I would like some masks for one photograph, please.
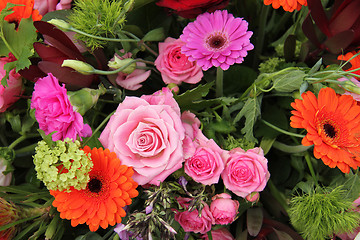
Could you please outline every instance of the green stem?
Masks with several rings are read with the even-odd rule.
[[[31,154],[34,152],[35,148],[37,145],[37,143],[34,143],[34,144],[24,147],[15,151],[16,156],[17,155],[24,154],[28,153]]]
[[[278,127],[277,127],[270,123],[262,119],[261,120],[263,123],[277,131],[290,136],[294,136],[296,137],[303,138],[306,136],[304,135],[298,134],[289,132]]]
[[[223,95],[223,70],[219,67],[217,67],[216,82],[216,97],[222,97]]]
[[[265,35],[265,31],[267,20],[268,15],[271,8],[270,7],[263,4],[260,15],[260,18],[258,32],[256,39],[255,50],[255,57],[253,62],[253,66],[256,67],[257,67],[263,47]]]
[[[317,185],[318,183],[318,181],[314,170],[312,165],[309,153],[307,152],[305,155],[305,159],[307,163],[309,169],[312,177]]]
[[[287,212],[289,208],[287,202],[287,201],[283,194],[279,191],[272,181],[271,179],[267,182],[267,186],[268,186],[270,191],[272,195],[280,204]]]
[[[1,30],[1,38],[6,47],[6,49],[7,47],[12,54],[13,54],[16,59],[19,59],[20,57],[16,51],[12,48],[6,40],[2,29]]]
[[[12,149],[17,145],[23,141],[28,138],[31,138],[40,136],[39,134],[35,133],[36,134],[31,134],[23,135],[18,138],[7,147],[11,149]]]
[[[95,68],[93,72],[94,74],[105,75],[110,75],[118,73],[130,66],[130,65],[139,61],[138,59],[135,59],[131,61],[120,68],[110,71],[105,71],[96,69]]]
[[[307,150],[313,146],[296,145],[295,146],[289,145],[284,144],[277,141],[275,141],[272,146],[277,149],[287,153],[298,153],[303,152]]]
[[[114,111],[107,116],[101,123],[94,131],[90,137],[83,143],[83,147],[84,146],[88,143],[91,138],[95,136],[95,132],[96,134],[106,123],[110,118],[116,111],[116,110]]]
[[[139,42],[139,40],[131,39],[124,39],[110,38],[102,37],[90,34],[87,33],[77,29],[73,27],[70,27],[69,31],[73,31],[82,35],[92,38],[100,40],[115,42]]]

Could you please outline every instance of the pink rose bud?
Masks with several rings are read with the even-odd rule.
[[[250,202],[256,202],[258,201],[260,196],[258,192],[254,192],[246,196],[246,200]]]
[[[210,206],[210,210],[215,220],[215,224],[219,224],[223,225],[230,224],[234,221],[236,216],[238,212],[239,204],[239,202],[235,200],[232,200],[230,195],[226,193],[222,193],[222,194],[215,195],[212,199],[211,205]]]

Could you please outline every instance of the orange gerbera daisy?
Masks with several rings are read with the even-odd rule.
[[[33,21],[38,21],[42,19],[42,16],[40,15],[38,10],[34,9],[33,10],[34,4],[34,0],[0,0],[0,11],[6,8],[7,3],[11,3],[16,4],[23,5],[25,6],[16,6],[11,9],[14,11],[12,14],[6,16],[4,19],[9,22],[14,22],[18,24],[22,20],[20,19],[32,17]]]
[[[138,185],[131,177],[133,174],[133,169],[121,164],[115,153],[109,151],[108,149],[96,148],[91,149],[85,145],[84,150],[92,160],[94,165],[92,170],[89,172],[90,180],[87,185],[86,189],[82,190],[70,189],[70,192],[62,191],[55,191],[51,190],[50,194],[54,196],[53,206],[60,212],[60,218],[71,220],[71,225],[74,227],[80,224],[86,223],[91,231],[96,231],[100,225],[104,229],[110,225],[114,225],[121,222],[121,218],[126,215],[123,207],[132,203],[131,198],[137,197],[138,193],[136,189]]]
[[[285,11],[292,12],[296,9],[296,10],[300,10],[302,6],[306,6],[307,4],[307,0],[264,0],[264,4],[267,5],[273,4],[272,5],[272,6],[274,9],[278,9],[281,5]]]
[[[311,92],[302,93],[303,100],[297,99],[291,105],[295,110],[292,111],[291,121],[290,125],[295,128],[304,128],[308,131],[306,135],[302,140],[302,144],[306,146],[314,145],[314,156],[319,159],[321,158],[323,162],[331,168],[338,167],[342,172],[347,173],[350,171],[350,167],[355,169],[360,166],[360,107],[354,99],[348,95],[337,95],[332,88],[324,88],[319,91],[318,98]]]
[[[345,71],[355,70],[354,69],[360,68],[360,55],[357,56],[351,60],[350,61],[351,67]],[[351,51],[353,52],[349,52],[344,55],[340,55],[338,56],[338,60],[348,61],[351,58],[358,53],[355,51]],[[360,70],[356,71],[355,71],[352,73],[360,75]],[[360,79],[359,77],[356,77],[359,81]]]

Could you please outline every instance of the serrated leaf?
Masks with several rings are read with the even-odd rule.
[[[145,34],[145,35],[142,40],[145,41],[161,41],[165,39],[165,33],[163,28],[158,28],[154,29]]]
[[[304,71],[300,70],[294,70],[276,77],[274,80],[273,88],[277,91],[280,92],[292,92],[299,89],[304,80],[304,78],[306,75]]]
[[[190,110],[195,105],[200,106],[195,102],[200,100],[207,95],[211,87],[213,86],[214,82],[211,82],[204,85],[200,85],[193,89],[189,90],[184,93],[180,95],[174,96],[175,99],[179,105],[182,110]]]
[[[241,110],[236,116],[234,119],[234,124],[238,122],[243,117],[245,117],[245,125],[241,130],[242,133],[245,134],[245,138],[249,141],[252,141],[257,142],[257,140],[253,135],[253,131],[254,125],[261,113],[260,109],[260,105],[261,97],[257,97],[259,98],[249,98],[245,103],[245,104]]]

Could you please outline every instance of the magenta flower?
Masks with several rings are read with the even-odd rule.
[[[52,136],[52,141],[63,140],[69,138],[74,140],[78,137],[86,137],[90,136],[92,132],[90,127],[88,124],[84,124],[82,116],[74,110],[67,95],[67,91],[64,85],[60,86],[56,77],[54,77],[50,72],[47,77],[38,79],[34,86],[34,90],[31,101],[31,108],[35,108],[35,117],[39,124],[39,128],[45,132],[45,134],[49,134],[55,131],[55,132]]]
[[[190,61],[197,61],[197,64],[202,67],[203,70],[208,70],[211,66],[220,67],[224,70],[226,70],[232,65],[236,63],[242,63],[248,51],[253,49],[254,47],[250,42],[250,38],[253,33],[248,31],[248,23],[241,18],[236,18],[225,10],[222,11],[218,10],[213,13],[206,13],[199,15],[195,21],[190,23],[184,28],[183,33],[180,38],[185,44],[181,49],[182,53],[186,55]]]

